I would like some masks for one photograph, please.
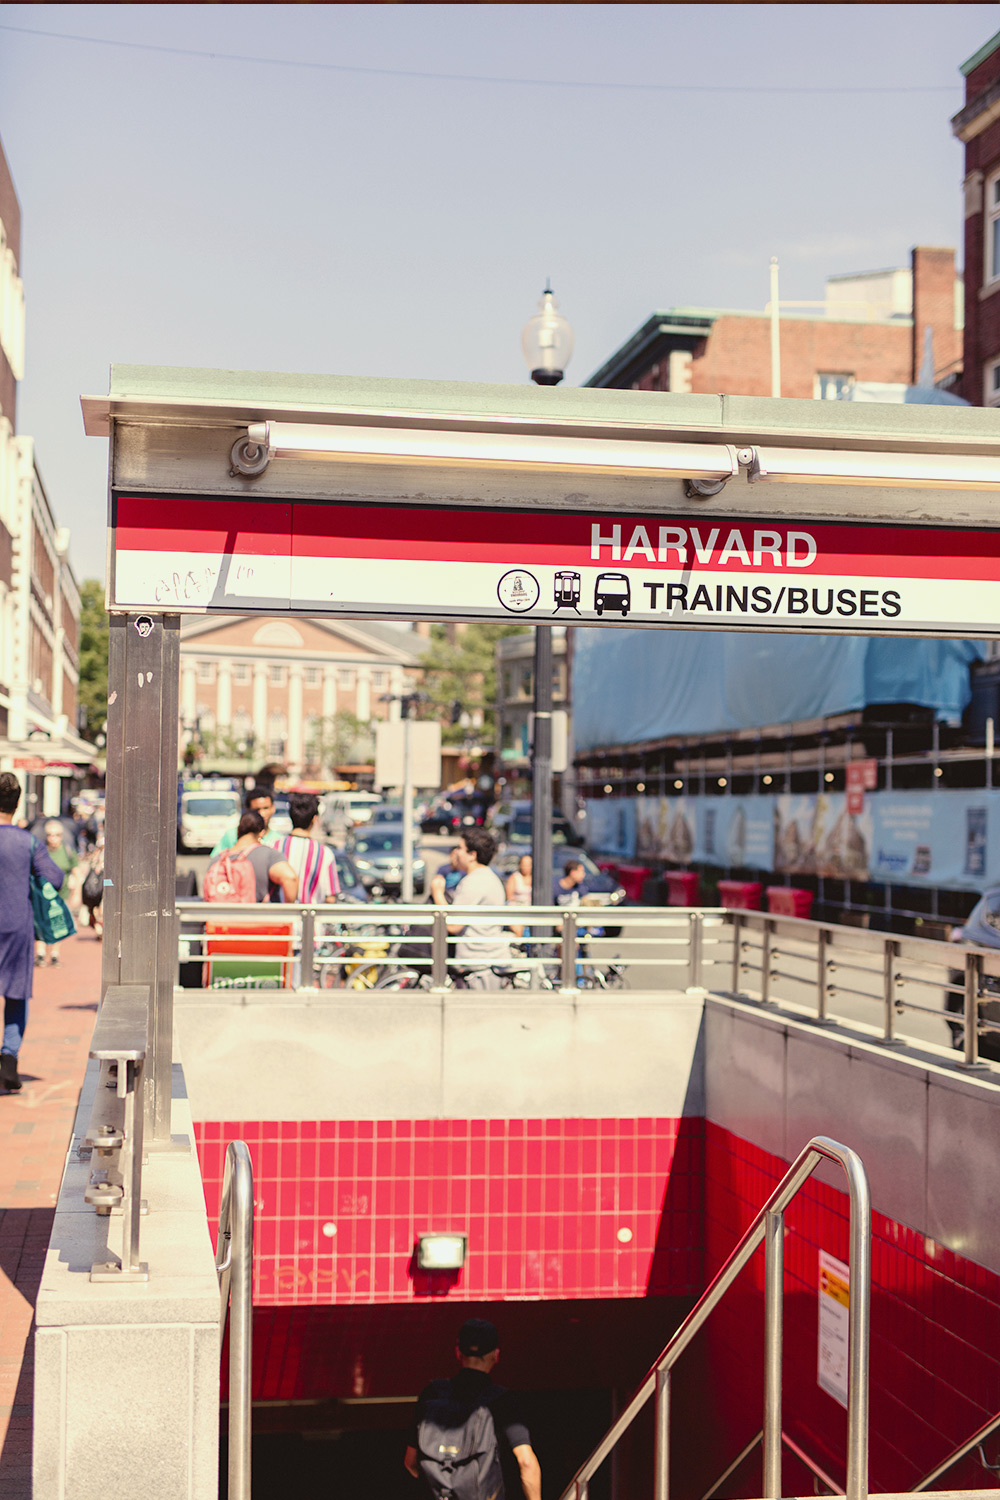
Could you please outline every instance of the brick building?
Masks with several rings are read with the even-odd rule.
[[[912,250],[911,266],[829,278],[822,304],[780,304],[781,396],[805,399],[838,399],[862,384],[882,399],[901,400],[903,387],[916,383],[923,359],[927,327],[933,331],[934,383],[943,385],[953,381],[961,359],[962,283],[956,275],[954,250],[919,246]],[[770,315],[765,311],[678,307],[654,313],[584,384],[591,387],[766,396],[771,394]]]
[[[196,741],[211,753],[213,761],[230,758],[249,762],[282,761],[291,774],[327,775],[341,759],[335,725],[337,715],[345,712],[366,728],[375,719],[399,718],[399,695],[412,690],[427,641],[419,635],[382,623],[236,616],[188,619],[182,626],[180,704],[182,750]]]
[[[0,146],[0,768],[19,771],[26,782],[27,811],[59,812],[72,786],[89,765],[95,751],[76,736],[79,660],[80,597],[68,556],[69,532],[59,525],[39,472],[32,438],[16,433],[16,404],[24,357],[24,293],[19,273],[21,225],[20,209],[10,171]]]
[[[967,101],[952,121],[953,133],[965,146],[964,201],[965,229],[965,272],[969,293],[964,342],[964,373],[961,394],[974,405],[1000,405],[1000,32],[962,65]]]

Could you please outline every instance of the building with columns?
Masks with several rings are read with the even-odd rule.
[[[292,775],[329,773],[335,756],[330,724],[343,710],[366,726],[373,720],[400,717],[399,696],[412,690],[427,641],[415,633],[376,622],[257,616],[189,618],[181,629],[180,723],[182,749],[194,740],[251,761],[283,761]]]

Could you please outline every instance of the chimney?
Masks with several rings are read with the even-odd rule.
[[[911,251],[913,293],[911,359],[910,383],[917,384],[926,343],[926,328],[932,328],[935,375],[936,380],[960,367],[962,352],[962,334],[955,326],[955,249],[918,246]]]

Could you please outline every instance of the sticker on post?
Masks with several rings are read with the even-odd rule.
[[[136,629],[141,638],[146,639],[151,635],[154,629],[154,621],[149,615],[139,615],[134,622]]]
[[[540,593],[540,586],[534,575],[524,569],[512,569],[502,576],[497,587],[498,598],[502,606],[511,612],[522,613],[532,608],[538,601]]]
[[[818,1385],[846,1409],[848,1403],[848,1382],[850,1267],[821,1249],[818,1254]]]

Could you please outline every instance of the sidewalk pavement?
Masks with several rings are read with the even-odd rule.
[[[33,1311],[97,1010],[101,968],[101,946],[88,928],[59,945],[60,966],[35,969],[34,993],[18,1067],[25,1086],[17,1095],[0,1090],[0,1493],[4,1500],[31,1500]]]

